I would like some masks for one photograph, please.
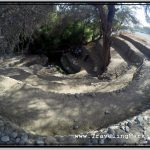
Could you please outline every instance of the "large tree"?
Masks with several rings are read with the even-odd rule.
[[[99,13],[100,23],[100,27],[102,31],[103,44],[102,46],[103,48],[101,54],[102,52],[101,63],[102,63],[101,68],[101,72],[99,73],[103,73],[106,69],[110,62],[110,57],[111,59],[110,52],[111,38],[112,26],[115,13],[115,5],[98,5],[94,6],[97,7]]]

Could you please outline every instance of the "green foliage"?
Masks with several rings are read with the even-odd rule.
[[[132,30],[132,25],[135,25],[139,23],[136,17],[135,18],[135,13],[136,7],[131,6],[133,7],[131,8],[130,6],[126,5],[120,5],[122,6],[117,6],[116,9],[117,9],[113,23],[113,31],[117,31],[125,29]]]
[[[37,54],[38,53],[43,53],[49,56],[52,55],[52,57],[58,53],[63,53],[61,52],[72,50],[77,47],[79,47],[84,44],[91,41],[96,39],[102,35],[102,30],[100,27],[101,22],[96,7],[95,7],[91,5],[61,5],[61,6],[58,11],[52,12],[54,13],[49,13],[47,24],[43,25],[40,29],[36,30],[32,36],[32,41],[30,44],[28,52]],[[134,16],[134,11],[126,5],[121,6],[119,5],[115,7],[118,9],[116,12],[113,25],[113,31],[119,31],[117,30],[127,29],[131,28],[130,23],[136,24],[137,22],[136,18]],[[21,52],[25,47],[24,43],[21,38],[19,45],[20,45],[19,48]],[[22,44],[24,46],[21,48]],[[19,51],[18,49],[15,51]]]
[[[56,16],[57,15],[50,15],[53,16],[51,21],[50,21],[44,26],[43,26],[38,30],[34,33],[32,37],[33,41],[30,45],[30,50],[29,48],[30,53],[43,53],[49,56],[53,54],[54,53],[61,53],[65,51],[73,50],[74,48],[79,47],[85,43],[92,39],[93,33],[93,31],[91,27],[87,25],[83,22],[79,20],[70,22],[63,28],[62,23]],[[60,26],[61,28],[62,26],[63,30],[59,29]],[[53,21],[53,24],[50,24],[50,22],[52,23]]]

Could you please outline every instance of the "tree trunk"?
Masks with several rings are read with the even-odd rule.
[[[99,5],[98,8],[100,18],[101,22],[101,26],[100,28],[102,29],[103,39],[103,49],[101,53],[101,62],[102,60],[101,70],[100,74],[101,74],[106,70],[108,65],[109,65],[111,57],[110,53],[111,37],[112,26],[113,20],[115,13],[115,6],[113,5],[108,5],[107,7],[107,11],[105,10],[103,5]]]

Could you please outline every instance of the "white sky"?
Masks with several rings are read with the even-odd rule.
[[[145,17],[144,7],[141,6],[140,8],[136,10],[136,14],[135,14],[137,19],[138,19],[143,26],[147,26],[150,27],[150,23],[147,23]]]

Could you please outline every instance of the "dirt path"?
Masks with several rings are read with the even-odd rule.
[[[84,71],[74,76],[72,75],[68,76],[53,74],[43,77],[43,74],[35,75],[31,73],[17,69],[14,72],[14,68],[1,69],[0,84],[1,89],[0,96],[0,115],[8,118],[8,119],[24,129],[30,131],[43,135],[72,134],[78,133],[108,126],[135,115],[138,109],[143,107],[148,100],[150,96],[149,92],[150,88],[149,76],[150,72],[150,63],[147,59],[144,54],[134,47],[131,43],[127,42],[120,38],[118,38],[115,47],[120,55],[125,56],[123,57],[127,62],[127,63],[122,60],[118,54],[115,54],[107,74],[123,63],[122,67],[128,68],[125,73],[120,73],[116,80],[115,76],[110,82],[108,78],[103,82],[89,76]],[[121,48],[120,50],[120,44],[122,45],[123,42],[127,49]],[[138,73],[134,74],[136,66],[138,68]],[[10,76],[10,78],[4,76]],[[135,67],[132,67],[133,64]],[[132,82],[133,75],[134,77]],[[123,90],[119,89],[123,88]]]

